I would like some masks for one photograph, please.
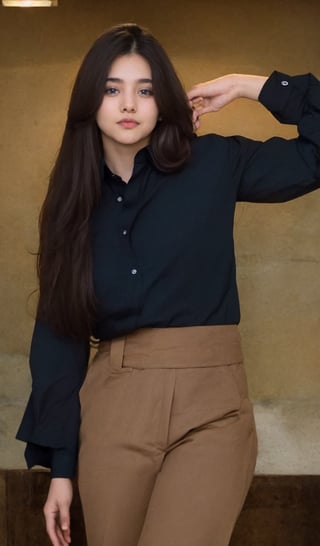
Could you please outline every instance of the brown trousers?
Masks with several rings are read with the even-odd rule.
[[[242,360],[241,343],[237,325],[225,326],[203,326],[160,328],[143,328],[125,336],[101,343],[80,392],[82,419],[81,427],[78,478],[89,546],[227,546],[253,477],[257,451],[256,433],[252,405],[248,398],[247,382]]]

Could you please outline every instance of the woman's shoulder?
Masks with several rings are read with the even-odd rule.
[[[218,134],[212,133],[208,133],[203,135],[195,137],[192,141],[192,155],[205,158],[207,157],[216,159],[223,154],[227,152],[230,137],[226,137]]]

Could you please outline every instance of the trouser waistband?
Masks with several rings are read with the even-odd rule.
[[[219,366],[241,362],[243,358],[240,335],[238,325],[210,325],[208,326],[195,326],[160,328],[142,328],[123,336],[100,342],[98,350],[98,354],[105,352],[109,353],[113,368],[124,368],[128,367],[140,369],[149,368],[178,368]]]

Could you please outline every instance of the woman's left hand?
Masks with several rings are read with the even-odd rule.
[[[235,74],[230,74],[212,80],[195,85],[191,89],[187,94],[191,106],[193,110],[193,121],[195,129],[199,128],[200,124],[199,117],[205,113],[217,111],[237,98],[242,97],[257,100],[261,90],[268,77],[251,75]]]

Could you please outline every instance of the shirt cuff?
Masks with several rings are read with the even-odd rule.
[[[270,76],[262,88],[259,95],[258,99],[281,123],[290,124],[298,124],[302,117],[310,84],[309,74],[294,76],[290,76],[284,73],[274,71]]]
[[[75,476],[77,463],[77,452],[66,449],[54,449],[52,454],[51,467],[51,478],[69,478],[71,479]]]

